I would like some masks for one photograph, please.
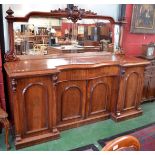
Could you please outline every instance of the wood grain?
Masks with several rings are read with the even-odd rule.
[[[6,62],[4,65],[7,75],[9,87],[8,88],[10,99],[10,105],[15,125],[15,131],[16,139],[15,144],[17,149],[60,137],[59,136],[59,131],[102,120],[108,119],[110,117],[116,121],[132,118],[142,114],[142,111],[140,107],[144,80],[144,68],[149,63],[148,61],[132,57],[121,55],[102,55],[102,53],[99,55],[87,53],[79,56],[75,54],[66,55],[54,58],[38,59],[22,60],[11,62]]]

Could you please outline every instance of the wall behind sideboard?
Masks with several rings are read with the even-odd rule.
[[[132,16],[132,12],[133,6],[132,4],[127,4],[126,7],[126,17],[127,23],[124,28],[123,38],[122,47],[127,55],[136,55],[134,56],[141,54],[142,52],[142,44],[147,44],[151,42],[155,42],[155,34],[145,34],[145,31],[144,34],[136,34],[130,33],[130,28]]]

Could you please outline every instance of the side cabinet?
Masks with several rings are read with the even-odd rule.
[[[129,118],[137,116],[142,114],[142,111],[139,104],[140,104],[141,99],[142,95],[143,83],[144,77],[143,72],[144,74],[144,67],[136,66],[132,66],[134,67],[123,67],[121,68],[120,77],[120,85],[119,90],[117,103],[112,113],[112,118],[117,121],[120,121]]]
[[[151,101],[155,99],[155,60],[151,60],[151,62],[150,60],[151,64],[145,68],[144,79],[144,85],[143,89],[142,102],[147,101]]]
[[[55,118],[56,112],[56,107],[54,99],[54,86],[52,80],[52,76],[45,76],[43,77],[33,77],[18,79],[13,79],[11,80],[12,92],[14,115],[16,140],[15,144],[17,149],[22,147],[31,145],[36,143],[37,142],[42,141],[40,142],[46,141],[50,139],[54,139],[59,137],[59,133],[56,128]],[[34,137],[33,139],[31,138]]]

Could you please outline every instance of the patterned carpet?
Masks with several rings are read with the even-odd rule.
[[[106,145],[107,142],[121,136],[126,135],[131,135],[136,137],[140,142],[141,148],[140,150],[143,151],[155,151],[155,123],[151,124],[150,124],[146,126],[145,126],[132,130],[116,135],[113,136],[108,138],[102,139],[101,138],[98,142],[102,147]]]
[[[89,144],[91,145],[88,145],[81,147],[71,150],[72,151],[99,151],[97,147],[93,144]]]

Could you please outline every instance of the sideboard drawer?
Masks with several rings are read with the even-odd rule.
[[[88,80],[94,78],[105,76],[118,76],[119,74],[120,68],[116,66],[107,66],[103,67],[104,66],[100,67],[91,68],[83,69],[73,69],[63,70],[59,73],[58,78],[59,83],[60,81],[73,80]]]

